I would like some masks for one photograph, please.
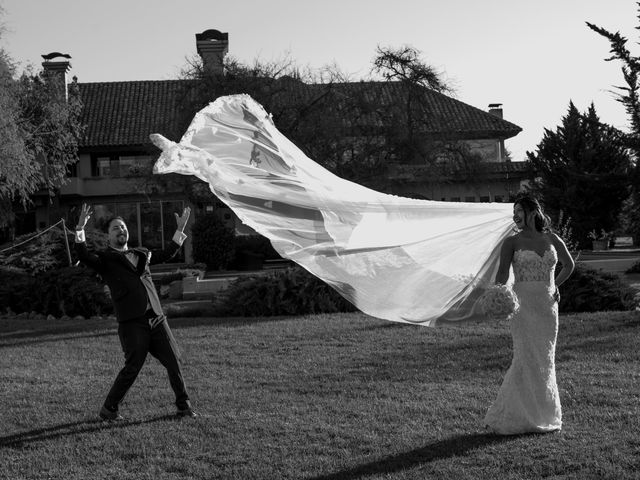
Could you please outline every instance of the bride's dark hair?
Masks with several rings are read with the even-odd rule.
[[[544,212],[538,200],[529,193],[522,193],[517,196],[514,202],[514,206],[520,204],[526,213],[535,212],[534,222],[535,222],[534,226],[537,231],[542,232],[547,232],[552,231],[550,227],[551,223],[550,219]],[[526,223],[526,216],[525,221]]]

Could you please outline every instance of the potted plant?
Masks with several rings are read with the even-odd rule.
[[[611,237],[611,233],[607,232],[603,229],[600,230],[600,233],[597,233],[595,229],[589,232],[588,236],[592,241],[592,251],[603,250],[608,250]]]

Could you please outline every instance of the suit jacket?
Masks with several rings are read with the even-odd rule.
[[[124,253],[111,248],[95,252],[89,252],[85,242],[75,243],[75,248],[81,262],[95,270],[103,279],[109,288],[116,315],[119,322],[124,322],[142,316],[150,305],[156,313],[161,314],[162,310],[159,299],[153,284],[149,268],[151,264],[162,263],[172,258],[180,248],[178,244],[172,241],[164,251],[151,252],[143,247],[128,249],[139,257],[136,267],[125,257]]]

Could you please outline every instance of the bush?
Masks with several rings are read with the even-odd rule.
[[[192,240],[194,261],[206,264],[208,270],[218,270],[227,269],[235,259],[235,236],[233,230],[229,228],[214,214],[207,214],[198,217],[194,223],[192,230]]]
[[[23,269],[7,266],[0,266],[0,304],[3,310],[8,308],[17,313],[33,311],[33,304],[36,299],[33,298],[35,290],[35,278],[27,273]]]
[[[33,237],[33,233],[18,237],[14,243],[19,246],[10,250],[0,258],[0,305],[17,313],[33,311],[44,314],[76,316],[75,315],[91,316],[111,312],[112,308],[111,302],[93,271],[84,267],[70,267],[64,234],[61,228],[55,228],[21,246],[20,243]],[[101,249],[106,246],[107,238],[104,233],[97,231],[87,231],[87,244],[90,249]],[[67,233],[73,264],[78,263],[73,247],[74,238]]]
[[[80,315],[87,317],[109,313],[113,310],[111,302],[105,293],[103,285],[99,282],[96,276],[90,269],[83,267],[65,267],[58,269],[49,270],[36,276],[31,275],[19,269],[7,267],[0,267],[0,305],[17,313],[34,311],[45,315],[50,314],[57,316],[67,315],[71,316]]]
[[[561,312],[585,312],[608,311],[631,310],[635,308],[634,295],[635,291],[623,281],[620,276],[591,269],[577,264],[573,275],[560,287],[561,299],[559,307]]]
[[[355,311],[357,309],[341,296],[331,287],[303,269],[298,267],[294,267],[268,274],[237,279],[225,292],[225,300],[217,309],[217,315],[238,316],[257,316],[296,315],[318,313],[329,313]]]
[[[20,236],[15,239],[14,245],[19,245],[0,257],[0,264],[20,269],[30,274],[37,274],[69,263],[66,246],[64,240],[64,236],[61,228],[57,227],[29,241],[28,240],[36,234],[31,233]],[[70,249],[74,248],[70,237],[69,242]],[[20,245],[21,243],[27,241],[27,243]]]
[[[102,315],[112,313],[113,309],[111,300],[105,292],[104,286],[91,269],[82,266],[78,267],[65,267],[47,272],[36,279],[36,288],[40,292],[39,299],[34,310],[43,313],[59,316],[66,315],[71,316],[82,315],[88,318],[94,315]]]
[[[4,254],[0,254],[0,266],[10,267],[24,272],[31,275],[36,275],[51,270],[69,266],[69,258],[62,228],[56,227],[42,235],[33,239],[22,245],[19,244],[32,238],[34,233],[25,234],[15,239],[14,245],[19,245]],[[97,230],[91,230],[86,233],[87,246],[91,250],[104,249],[107,245],[107,235]],[[77,260],[74,249],[74,239],[71,234],[66,234],[71,255],[71,262],[76,264]]]

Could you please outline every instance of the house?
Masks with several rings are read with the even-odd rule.
[[[82,121],[88,127],[79,147],[79,162],[70,174],[68,183],[61,187],[58,198],[60,210],[68,212],[69,222],[76,218],[78,208],[84,201],[93,207],[94,213],[92,220],[97,226],[113,213],[122,216],[130,228],[131,245],[142,244],[151,248],[161,248],[173,235],[175,222],[172,213],[181,211],[187,202],[184,183],[162,182],[147,175],[159,152],[149,142],[149,133],[158,133],[178,141],[196,110],[184,107],[193,104],[193,80],[160,80],[113,82],[77,83],[84,106]],[[425,100],[432,115],[431,131],[444,141],[463,143],[473,152],[480,154],[484,160],[480,169],[472,172],[473,182],[467,181],[469,177],[454,171],[439,176],[437,181],[419,165],[395,163],[389,169],[390,193],[445,201],[507,201],[519,188],[525,174],[521,164],[507,161],[503,142],[520,132],[521,128],[503,119],[501,105],[492,104],[487,112],[437,92],[425,91]],[[196,35],[196,47],[206,69],[220,74],[223,70],[222,63],[228,49],[228,34],[212,29]],[[383,103],[393,101],[397,85],[387,82],[356,82],[332,85],[337,91],[345,92],[366,88]],[[71,67],[68,56],[48,56],[42,65],[47,74],[57,76],[65,89],[69,84],[67,76]],[[242,230],[242,225],[225,205],[213,198],[195,205],[196,215],[209,211],[215,211],[230,224]],[[44,228],[49,220],[48,203],[41,198],[36,204],[33,228]],[[312,94],[318,86],[292,81],[291,86],[299,95]],[[185,249],[187,261],[192,256],[188,241]]]

